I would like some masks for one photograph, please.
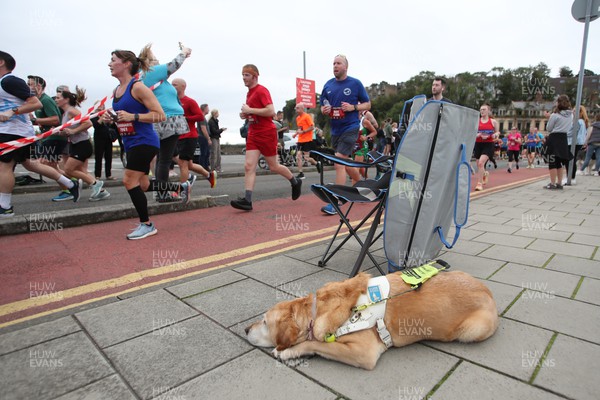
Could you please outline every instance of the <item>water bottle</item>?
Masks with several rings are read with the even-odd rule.
[[[328,100],[326,99],[324,99],[323,104],[325,106],[330,106],[330,104]]]

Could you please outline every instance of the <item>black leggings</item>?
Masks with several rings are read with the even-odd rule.
[[[102,167],[102,160],[104,157],[105,163],[105,175],[107,178],[113,175],[111,173],[112,163],[112,142],[109,133],[98,130],[94,134],[94,141],[95,163],[95,177],[101,177]]]
[[[156,178],[160,181],[169,181],[169,171],[173,156],[174,156],[176,147],[179,137],[179,135],[173,135],[160,141],[160,147],[158,156],[158,160],[156,166]]]

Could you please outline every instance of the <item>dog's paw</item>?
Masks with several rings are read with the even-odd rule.
[[[273,356],[287,366],[292,367],[296,367],[302,365],[306,362],[306,358],[302,355],[295,351],[288,349],[281,351],[274,349],[272,352]]]
[[[296,351],[292,351],[290,348],[279,351],[276,349],[273,350],[272,353],[274,357],[282,361],[286,361],[298,358],[302,356],[301,354],[300,354]]]

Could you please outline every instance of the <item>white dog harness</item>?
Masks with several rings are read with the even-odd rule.
[[[353,313],[349,319],[332,334],[327,334],[325,338],[325,342],[333,342],[339,337],[354,332],[366,329],[370,329],[376,325],[378,334],[380,338],[387,348],[391,347],[393,344],[390,334],[384,322],[387,300],[389,299],[390,285],[386,276],[377,277],[369,279],[367,286],[367,293],[360,295],[355,306],[352,309]],[[401,276],[404,281],[411,286],[411,289],[397,294],[393,298],[417,289],[426,281],[437,274],[440,271],[449,268],[448,264],[441,260],[436,260],[420,266],[403,270]],[[315,305],[313,302],[313,320],[316,314]],[[437,264],[441,264],[442,268],[437,268],[432,265]],[[309,335],[312,336],[312,320]]]
[[[326,342],[333,342],[339,337],[350,333],[374,327],[376,325],[379,336],[388,349],[393,345],[390,334],[385,325],[384,320],[387,300],[390,290],[390,285],[386,276],[377,277],[369,279],[367,287],[367,293],[360,295],[354,308],[352,316],[336,330],[335,334],[330,334],[325,338]]]

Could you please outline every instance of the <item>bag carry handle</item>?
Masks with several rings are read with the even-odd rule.
[[[461,151],[461,159],[456,170],[456,186],[454,206],[454,223],[456,228],[453,240],[451,244],[447,242],[443,233],[443,227],[438,226],[434,229],[438,234],[441,241],[445,246],[446,248],[451,249],[456,243],[459,237],[461,228],[467,223],[470,197],[470,193],[469,192],[471,184],[471,168],[466,158],[466,146],[463,142],[460,147]],[[467,192],[465,201],[464,220],[459,222],[458,220],[458,209],[459,203],[460,181],[461,171],[466,171],[467,179]]]

